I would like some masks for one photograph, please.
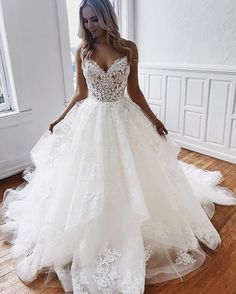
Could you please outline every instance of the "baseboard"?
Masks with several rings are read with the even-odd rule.
[[[15,175],[21,172],[26,168],[30,166],[32,166],[32,161],[31,161],[28,153],[21,156],[14,158],[6,160],[0,162],[0,179],[4,179],[10,176]]]
[[[216,158],[222,160],[232,163],[236,163],[236,159],[235,156],[231,156],[228,154],[223,153],[210,149],[194,145],[194,144],[189,143],[181,141],[182,140],[175,139],[175,141],[178,145],[191,151],[194,151],[208,156]]]

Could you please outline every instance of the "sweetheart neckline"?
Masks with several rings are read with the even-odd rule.
[[[92,62],[100,69],[100,70],[106,74],[107,74],[112,67],[113,66],[120,60],[125,59],[123,58],[127,58],[126,54],[125,56],[119,57],[114,60],[109,66],[107,69],[108,70],[104,70],[94,59],[91,58],[86,60]]]

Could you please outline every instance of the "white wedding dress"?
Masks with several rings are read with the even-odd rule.
[[[157,283],[172,279],[179,278],[201,266],[207,254],[200,247],[201,242],[213,250],[221,243],[220,237],[210,220],[214,213],[214,203],[232,205],[236,204],[235,195],[227,189],[216,185],[221,179],[221,172],[208,172],[177,160],[177,155],[180,149],[168,135],[164,138],[160,136],[148,117],[137,104],[124,95],[130,68],[126,56],[116,59],[106,72],[93,60],[84,61],[83,68],[89,91],[88,97],[77,103],[60,123],[55,126],[53,134],[47,129],[30,152],[35,167],[24,169],[23,178],[27,181],[15,189],[6,189],[1,207],[1,214],[5,222],[0,227],[6,240],[13,244],[11,250],[18,276],[25,282],[32,282],[40,272],[45,272],[45,283],[57,275],[65,292],[72,291],[76,294],[98,293],[109,294],[139,294],[144,292],[144,284]]]

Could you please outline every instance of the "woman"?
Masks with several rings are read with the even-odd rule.
[[[200,242],[215,250],[222,240],[210,221],[214,211],[214,202],[231,205],[236,204],[234,195],[217,184],[221,177],[220,172],[207,172],[176,160],[180,148],[169,138],[166,128],[150,109],[138,85],[138,52],[135,43],[120,37],[115,12],[108,0],[83,0],[80,7],[80,35],[82,43],[77,52],[77,85],[75,94],[67,108],[56,121],[52,123],[31,151],[31,158],[35,165],[35,170],[25,170],[23,177],[29,182],[15,190],[5,191],[1,212],[6,222],[1,228],[7,240],[14,244],[12,251],[18,276],[27,283],[35,279],[40,271],[47,273],[45,283],[49,280],[52,274],[56,273],[65,292],[84,293],[144,293],[144,283],[155,283],[182,277],[200,267],[204,261],[207,254],[201,249]],[[123,94],[127,86],[128,97]]]

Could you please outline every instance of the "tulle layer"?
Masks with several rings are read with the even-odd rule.
[[[232,192],[217,185],[222,177],[220,172],[207,172],[185,163],[178,161],[176,157],[180,149],[168,136],[164,138],[160,136],[140,107],[128,98],[113,102],[101,102],[89,97],[77,104],[55,128],[52,135],[48,130],[44,133],[31,151],[31,157],[34,167],[25,170],[23,176],[27,182],[14,190],[6,190],[1,207],[1,214],[6,222],[0,228],[6,238],[12,245],[12,254],[15,259],[16,272],[23,281],[29,282],[35,279],[38,273],[45,269],[45,284],[55,272],[65,292],[84,293],[144,293],[144,283],[155,283],[181,277],[201,266],[207,254],[200,247],[201,242],[213,250],[221,243],[220,236],[211,223],[210,219],[214,213],[214,203],[234,205],[236,201]]]

